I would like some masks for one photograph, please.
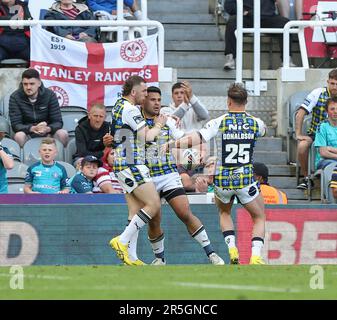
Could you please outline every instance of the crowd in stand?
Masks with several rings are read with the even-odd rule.
[[[11,94],[9,102],[9,118],[13,133],[13,138],[22,149],[28,139],[43,138],[39,151],[41,160],[28,167],[24,193],[86,193],[90,192],[121,193],[122,189],[112,171],[111,165],[114,154],[111,123],[106,121],[107,112],[105,105],[97,104],[92,106],[87,116],[80,120],[75,130],[76,151],[72,156],[72,163],[78,172],[66,183],[68,177],[65,169],[62,165],[55,162],[57,151],[55,139],[61,142],[66,149],[69,139],[68,132],[64,130],[61,111],[55,93],[44,86],[36,70],[29,69],[22,73],[22,80],[18,89]],[[298,142],[298,156],[305,180],[297,187],[307,190],[310,179],[307,166],[310,147],[313,142],[317,150],[316,169],[322,169],[329,164],[337,161],[337,70],[331,70],[327,87],[316,89],[309,94],[297,112],[296,121],[296,134]],[[161,113],[171,116],[178,121],[182,131],[187,132],[201,128],[209,116],[208,110],[193,92],[192,87],[187,81],[175,83],[172,87],[172,102],[161,109]],[[81,20],[116,19],[116,0],[89,0],[85,1],[59,0],[54,3],[44,16],[45,20]],[[216,158],[209,155],[207,147],[203,144],[200,148],[201,166],[189,170],[184,166],[178,167],[185,190],[192,192],[212,192],[214,169]],[[29,37],[29,28],[0,27],[0,60],[11,58],[21,58],[28,61],[30,48]],[[288,1],[276,1],[281,15],[276,13],[275,0],[261,0],[261,27],[283,27],[289,20]],[[236,26],[236,1],[227,0],[224,7],[231,16],[227,24],[225,39],[226,45],[224,69],[235,69],[236,47],[234,34]],[[85,42],[100,42],[100,30],[95,27],[69,27],[48,27],[49,31],[71,40]],[[18,19],[27,20],[32,19],[27,3],[17,0],[0,0],[0,20]],[[0,156],[1,192],[7,192],[6,170],[10,170],[15,165],[7,147],[0,147]],[[268,186],[268,170],[261,164],[256,166],[256,179],[269,195],[276,191],[263,186]],[[136,0],[124,0],[126,18],[143,19]],[[244,0],[244,27],[253,26],[253,0]],[[313,114],[311,126],[307,135],[302,134],[303,117],[309,113]],[[296,1],[297,19],[301,18],[302,1]],[[337,175],[334,171],[331,184],[335,195]],[[0,140],[5,136],[5,131],[0,122]],[[279,194],[280,203],[286,203],[285,194]],[[280,47],[282,53],[282,39],[279,35]]]

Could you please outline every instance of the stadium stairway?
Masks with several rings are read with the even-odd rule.
[[[225,45],[223,39],[225,25],[216,25],[211,5],[212,1],[198,0],[163,0],[159,2],[155,0],[148,0],[148,14],[150,19],[157,20],[164,24],[165,32],[165,66],[176,69],[178,81],[187,80],[191,83],[195,93],[208,108],[212,119],[223,114],[226,103],[225,93],[230,84],[235,80],[235,71],[223,71]],[[257,144],[255,160],[263,162],[269,167],[271,184],[285,191],[290,201],[306,201],[307,195],[302,191],[296,189],[295,167],[287,164],[287,158],[285,150],[285,144],[282,138],[275,137],[275,128],[277,124],[275,118],[277,107],[276,69],[281,66],[280,52],[277,42],[268,36],[261,39],[261,80],[267,80],[268,90],[262,92],[260,97],[249,96],[247,111],[264,120],[269,129],[266,137]],[[244,81],[253,79],[253,37],[244,37],[243,77]],[[313,199],[319,199],[319,191],[313,193]],[[297,61],[298,52],[295,56],[295,64]]]

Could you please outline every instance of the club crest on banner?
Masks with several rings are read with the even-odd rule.
[[[124,44],[122,44],[120,51],[121,56],[125,61],[132,62],[138,62],[144,59],[145,56],[147,52],[147,47],[144,41],[140,39],[139,40],[131,41]]]
[[[53,91],[56,95],[60,106],[62,107],[64,106],[68,106],[69,104],[69,97],[66,91],[62,88],[58,86],[50,86],[49,89]]]

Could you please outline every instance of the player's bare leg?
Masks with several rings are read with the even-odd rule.
[[[220,226],[222,232],[226,243],[227,244],[230,258],[230,264],[239,264],[239,254],[238,250],[236,246],[234,226],[233,221],[231,217],[231,210],[233,203],[233,199],[227,204],[224,203],[215,196],[215,203],[219,210],[219,214]]]
[[[202,247],[212,263],[216,265],[223,265],[224,263],[222,259],[215,253],[209,239],[206,231],[202,223],[192,212],[186,195],[181,195],[173,198],[168,201],[169,204],[175,212],[178,218],[186,225],[187,229],[190,234]]]
[[[158,237],[162,235],[162,231],[160,227],[160,208],[161,206],[160,199],[152,182],[148,182],[139,186],[132,191],[133,196],[144,203],[144,207],[140,209],[138,213],[134,215],[129,224],[121,235],[112,239],[110,243],[112,247],[116,250],[118,256],[125,264],[132,265],[132,262],[129,257],[128,252],[128,244],[133,235],[139,231],[145,224],[149,223],[150,234]],[[151,220],[157,216],[157,217],[151,224]],[[133,198],[130,198],[131,203]]]
[[[250,202],[244,205],[245,209],[249,212],[253,221],[252,242],[252,253],[251,257],[250,264],[265,264],[261,256],[261,252],[263,247],[265,234],[265,219],[264,202],[263,198],[261,194]]]

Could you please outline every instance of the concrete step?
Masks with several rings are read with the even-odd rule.
[[[221,96],[225,97],[227,93],[229,87],[236,79],[189,79],[188,81],[191,83],[193,90],[197,95],[206,96]],[[277,84],[276,81],[268,81],[267,85],[269,89],[261,94],[264,96],[272,95],[276,97],[276,88]],[[184,78],[178,78],[178,81],[185,80]]]
[[[233,81],[236,77],[235,70],[227,71],[222,70],[224,69],[214,68],[178,68],[177,71],[178,78],[185,79],[224,79]],[[261,70],[261,80],[276,80],[277,78],[276,70]],[[243,80],[253,80],[253,70],[243,70]]]
[[[296,189],[297,185],[296,177],[278,176],[270,176],[268,180],[269,184],[277,188],[282,189]]]
[[[194,68],[198,67],[209,68],[218,68],[222,69],[224,62],[224,57],[223,53],[219,52],[207,53],[209,52],[165,52],[165,66],[169,67],[182,68],[182,67],[187,68]]]
[[[186,40],[169,40],[165,41],[165,51],[204,51],[208,52],[213,51],[211,52],[218,51],[224,53],[225,45],[224,41],[219,41],[211,40],[213,41],[203,40],[196,40],[192,41]]]
[[[184,51],[180,52],[174,51],[165,51],[165,66],[169,67],[178,68],[213,68],[223,69],[225,58],[223,52],[188,52]],[[261,68],[266,70],[269,68],[270,60],[271,59],[272,68],[275,69],[281,67],[281,60],[279,54],[272,54],[272,56],[266,53],[261,53]],[[243,69],[253,69],[253,62],[254,58],[252,54],[248,52],[244,52],[243,59]],[[296,64],[298,59],[295,59]],[[225,72],[231,72],[230,70]]]
[[[187,13],[155,13],[149,12],[148,15],[149,19],[158,21],[162,23],[163,24],[199,24],[197,25],[206,24],[210,24],[214,25],[215,21],[213,15],[205,13],[193,13],[195,14]]]
[[[269,152],[265,151],[258,151],[254,152],[254,161],[258,162],[262,162],[266,164],[267,165],[271,164],[272,165],[283,165],[287,164],[287,156],[286,152],[280,151]]]
[[[277,151],[282,151],[282,138],[268,137],[264,137],[259,139],[258,140],[255,147],[255,151],[268,151],[272,152]]]
[[[293,188],[287,189],[286,188],[284,189],[281,188],[280,190],[286,193],[288,200],[294,200],[294,204],[295,200],[304,201],[308,201],[308,198],[307,191],[304,191]],[[311,198],[315,201],[319,201],[320,199],[320,191],[321,190],[317,189],[312,190],[312,192]]]
[[[178,24],[173,25],[167,24],[169,25],[164,25],[165,31],[165,40],[188,40],[192,41],[196,40],[201,41],[199,40],[214,41],[219,41],[220,39],[218,28],[214,25],[195,25],[191,26],[187,25],[176,25]]]
[[[267,165],[267,166],[269,170],[269,176],[287,176],[287,177],[296,175],[295,174],[296,169],[294,166],[286,165]]]
[[[190,14],[193,13],[206,14],[209,10],[209,2],[204,0],[183,0],[185,1],[177,0],[164,1],[152,0],[148,0],[148,11],[149,15],[153,13],[160,13],[164,14],[169,13],[185,12]]]

